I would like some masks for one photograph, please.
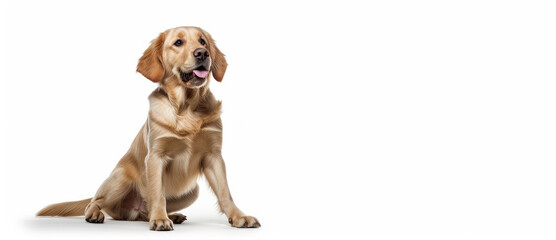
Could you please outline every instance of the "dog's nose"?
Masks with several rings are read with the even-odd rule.
[[[194,57],[199,61],[203,61],[209,56],[209,52],[204,48],[197,48],[193,53]]]

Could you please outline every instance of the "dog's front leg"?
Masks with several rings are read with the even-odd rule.
[[[216,196],[217,196],[219,205],[221,210],[228,218],[229,223],[233,226],[243,228],[247,227],[252,228],[257,228],[261,226],[257,219],[251,216],[246,216],[234,203],[228,186],[224,161],[220,153],[212,153],[214,154],[209,154],[202,160],[203,172]]]
[[[148,192],[147,196],[147,200],[149,215],[150,230],[163,231],[168,231],[173,230],[173,224],[167,215],[166,206],[166,201],[164,192],[164,188],[162,184],[162,175],[166,160],[158,153],[149,153],[146,158],[147,188]]]

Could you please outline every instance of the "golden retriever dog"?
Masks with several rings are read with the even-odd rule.
[[[150,229],[160,231],[173,230],[173,223],[182,223],[187,217],[176,212],[190,206],[198,197],[198,176],[204,175],[215,194],[221,211],[227,216],[229,222],[233,227],[246,228],[257,228],[261,226],[255,217],[245,215],[235,204],[231,196],[227,181],[224,161],[221,152],[222,139],[221,102],[216,100],[208,87],[210,73],[220,83],[228,66],[223,54],[218,48],[210,34],[198,27],[178,27],[161,33],[145,51],[137,66],[137,72],[159,85],[149,96],[150,108],[147,119],[132,143],[129,150],[120,160],[110,175],[100,187],[93,198],[78,201],[59,203],[48,206],[36,214],[40,216],[84,216],[88,223],[103,223],[105,213],[117,220],[149,221]]]

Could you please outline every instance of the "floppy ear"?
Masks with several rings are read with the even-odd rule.
[[[139,60],[137,67],[137,71],[147,78],[153,82],[158,82],[162,80],[164,76],[165,72],[164,67],[162,63],[162,49],[166,35],[166,33],[164,32],[158,36],[158,38],[152,41],[150,46],[146,49],[143,55]]]
[[[211,69],[213,77],[218,81],[221,82],[223,78],[227,68],[227,63],[225,57],[225,56],[217,47],[215,43],[215,42],[210,34],[202,29],[201,30],[206,38],[208,43],[208,50],[210,54],[212,61]]]

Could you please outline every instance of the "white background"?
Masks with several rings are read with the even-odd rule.
[[[11,1],[2,3],[0,112],[1,210],[0,236],[64,239],[139,238],[165,237],[191,239],[272,239],[307,238],[416,239],[554,239],[556,235],[556,68],[556,7],[552,1],[307,1],[248,2],[228,1]],[[107,221],[102,225],[87,224],[82,218],[34,218],[39,209],[51,203],[91,197],[127,149],[146,118],[148,109],[147,95],[157,86],[135,72],[137,60],[152,39],[165,29],[185,25],[200,26],[211,33],[230,64],[223,83],[210,83],[216,97],[223,100],[224,152],[232,195],[242,211],[260,218],[261,229],[235,229],[228,226],[226,218],[217,213],[216,199],[203,179],[200,199],[183,212],[190,219],[170,233],[149,232],[147,223]]]

